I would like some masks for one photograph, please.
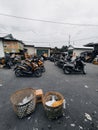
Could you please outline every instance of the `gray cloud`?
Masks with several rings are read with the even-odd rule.
[[[0,0],[0,13],[9,14],[11,15],[23,17],[37,19],[41,19],[49,21],[53,21],[69,23],[89,24],[97,24],[98,22],[98,16],[97,18],[98,10],[97,6],[98,4],[98,0],[27,0],[12,0],[8,1],[4,0]],[[5,32],[14,34],[15,37],[20,39],[24,41],[32,41],[32,42],[28,44],[34,44],[38,46],[56,46],[60,47],[65,44],[67,45],[68,43],[62,41],[68,41],[68,36],[71,35],[71,41],[74,41],[75,44],[80,45],[85,44],[89,42],[97,42],[98,38],[94,38],[82,41],[83,40],[77,41],[73,40],[94,37],[98,34],[98,27],[94,27],[74,26],[66,25],[49,23],[34,21],[32,21],[20,19],[10,17],[2,16],[0,14],[0,32],[3,33]],[[43,43],[35,43],[37,42],[45,42]],[[44,43],[46,42],[51,42],[49,43]]]

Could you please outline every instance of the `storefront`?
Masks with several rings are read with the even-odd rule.
[[[50,48],[46,47],[36,47],[36,54],[39,56],[43,55],[47,57],[51,56],[50,55]]]

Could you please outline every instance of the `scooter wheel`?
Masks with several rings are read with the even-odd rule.
[[[39,69],[41,69],[41,72],[45,72],[46,71],[44,66],[43,66]]]
[[[20,77],[20,72],[21,74],[20,69],[16,69],[15,72],[16,77]]]
[[[70,74],[71,73],[69,69],[66,67],[63,69],[64,73],[65,74]]]
[[[87,73],[86,66],[84,66],[83,70],[83,74],[86,74]]]
[[[58,61],[54,61],[55,66],[59,65],[58,64]]]
[[[83,71],[83,75],[84,74],[88,73],[86,71],[86,67],[84,67]]]
[[[41,71],[38,69],[36,70],[35,71],[35,76],[37,77],[41,77],[42,75]]]

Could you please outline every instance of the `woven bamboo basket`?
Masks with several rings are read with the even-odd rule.
[[[27,89],[22,89],[17,91],[11,95],[10,99],[13,106],[14,111],[19,118],[22,118],[30,114],[35,110],[36,102],[35,90],[31,88],[25,88]],[[19,103],[23,101],[22,100],[26,97],[28,97],[32,94],[33,95],[31,99],[27,102],[24,104],[20,105]]]
[[[47,92],[43,98],[43,104],[46,114],[49,119],[56,119],[62,116],[63,114],[63,101],[64,99],[63,95],[60,94],[60,93],[53,91],[49,92]],[[52,95],[56,97],[58,101],[59,100],[62,100],[62,103],[59,105],[55,107],[49,106],[46,105],[46,102],[52,99],[51,98]]]

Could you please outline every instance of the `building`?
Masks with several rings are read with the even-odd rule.
[[[52,48],[48,47],[34,47],[34,45],[26,45],[20,40],[15,39],[12,34],[8,34],[8,35],[0,37],[0,56],[1,58],[5,56],[5,53],[11,53],[9,54],[14,53],[18,54],[17,53],[19,54],[20,52],[23,56],[24,54],[31,55],[35,55],[35,54],[39,56],[41,56],[43,54],[48,57],[50,56],[50,49]]]
[[[95,48],[93,49],[98,51],[98,43],[89,43],[83,46],[88,47],[93,47]]]
[[[98,55],[98,43],[89,43],[83,46],[89,47],[93,47],[94,49],[93,53],[95,56]]]
[[[13,34],[8,34],[8,35],[1,37],[0,38],[0,49],[1,47],[0,52],[0,57],[4,56],[5,53],[19,53],[23,51],[24,51],[24,43],[20,40],[15,39],[12,35]]]
[[[89,47],[79,46],[74,46],[70,45],[70,48],[69,46],[68,51],[72,53],[73,56],[78,56],[82,53],[86,51],[91,52],[93,51],[93,47]]]
[[[14,53],[21,53],[19,52],[24,50],[24,43],[20,40],[15,39],[12,35],[13,34],[10,34],[8,35],[3,38],[4,52],[7,53],[5,52]]]
[[[28,55],[34,55],[36,53],[36,49],[35,49],[34,45],[24,45],[24,47],[27,51]]]
[[[50,57],[50,49],[52,48],[48,47],[35,47],[35,53],[39,56],[40,56],[44,54],[46,55],[44,56]]]

